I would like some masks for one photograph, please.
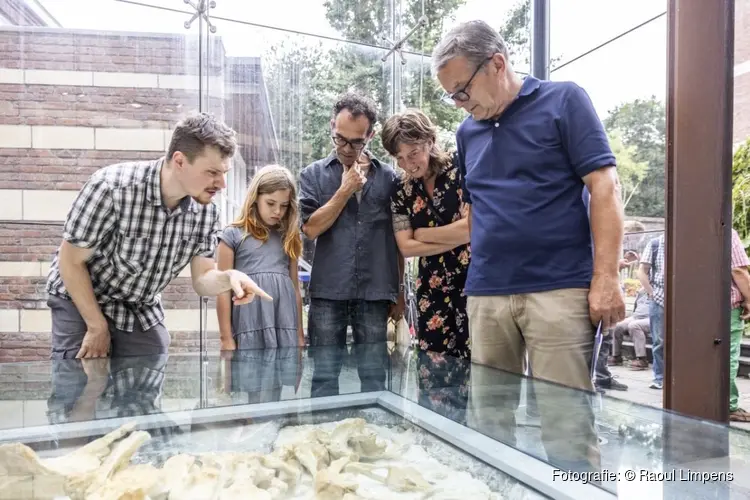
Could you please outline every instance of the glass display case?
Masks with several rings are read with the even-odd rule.
[[[463,499],[730,498],[749,498],[747,467],[742,459],[750,449],[748,435],[742,431],[506,373],[436,354],[376,345],[329,349],[313,348],[187,354],[95,360],[69,360],[1,364],[0,499],[83,498],[176,498]],[[716,452],[727,439],[732,447],[732,463]]]
[[[103,499],[249,498],[372,499],[487,499],[750,498],[749,475],[743,458],[750,450],[750,438],[742,431],[482,367],[460,359],[379,344],[328,349],[313,348],[185,354],[104,360],[69,360],[1,364],[0,499],[82,498]],[[727,439],[732,449],[731,463],[718,451]]]

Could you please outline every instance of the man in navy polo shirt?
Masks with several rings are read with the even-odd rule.
[[[607,329],[625,317],[625,305],[619,282],[618,265],[623,235],[623,213],[615,162],[602,125],[586,92],[574,83],[541,81],[530,76],[522,80],[511,67],[505,42],[496,30],[483,21],[471,21],[453,28],[436,47],[432,56],[433,67],[446,94],[444,98],[471,113],[457,131],[458,163],[464,174],[464,201],[469,205],[472,257],[466,285],[473,362],[521,375],[524,353],[527,349],[534,377],[593,392],[590,370],[595,329],[600,320]],[[547,454],[562,461],[599,463],[590,405],[582,404],[586,393],[535,382],[542,424],[542,436]],[[591,224],[581,196],[585,185],[590,193]],[[473,399],[487,383],[472,383]]]

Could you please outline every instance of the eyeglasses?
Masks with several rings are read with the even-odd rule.
[[[443,102],[454,106],[456,102],[466,102],[471,98],[467,92],[477,74],[484,65],[494,57],[492,55],[484,60],[481,64],[479,64],[465,85],[460,89],[452,93],[445,92],[442,97]]]
[[[342,148],[348,145],[354,150],[357,151],[361,150],[367,145],[367,141],[363,139],[359,139],[349,140],[343,137],[337,135],[333,135],[332,140],[335,145]]]

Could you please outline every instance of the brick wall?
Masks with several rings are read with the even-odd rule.
[[[199,110],[197,39],[193,36],[95,33],[52,29],[0,28],[0,361],[44,359],[49,355],[49,321],[44,290],[48,265],[60,241],[63,219],[76,192],[97,168],[123,161],[158,158],[168,144],[171,130],[184,115]],[[170,284],[163,294],[168,326],[173,336],[172,351],[179,352],[198,349],[198,297],[193,291],[187,271]],[[212,60],[203,65],[212,95],[204,97],[207,109],[223,119],[229,96],[224,95],[223,75],[226,61],[220,39],[212,39]],[[262,134],[257,130],[244,130],[250,141]],[[209,324],[215,329],[215,313],[209,309]],[[247,109],[254,97],[244,89]],[[257,150],[257,143],[242,146]],[[218,343],[214,332],[212,345]]]

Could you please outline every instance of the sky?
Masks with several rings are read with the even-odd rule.
[[[601,119],[619,103],[652,96],[664,99],[666,92],[666,15],[656,21],[553,73],[550,79],[575,81],[588,92]],[[221,36],[228,56],[259,56],[272,44],[290,36],[305,43],[320,42],[326,47],[334,46],[335,42],[250,26],[241,22],[246,22],[337,38],[341,36],[328,25],[322,0],[274,0],[270,2],[255,0],[217,0],[211,15],[229,18],[240,22],[216,20],[217,36]],[[666,0],[551,0],[550,55],[564,63],[666,10]],[[191,15],[164,11],[114,0],[38,0],[65,28],[139,32],[186,33],[197,34],[197,21],[187,31],[182,25]],[[468,0],[449,24],[479,18],[499,26],[517,0]],[[142,3],[187,11],[192,9],[182,0],[138,0]],[[385,52],[364,48],[377,60]]]

